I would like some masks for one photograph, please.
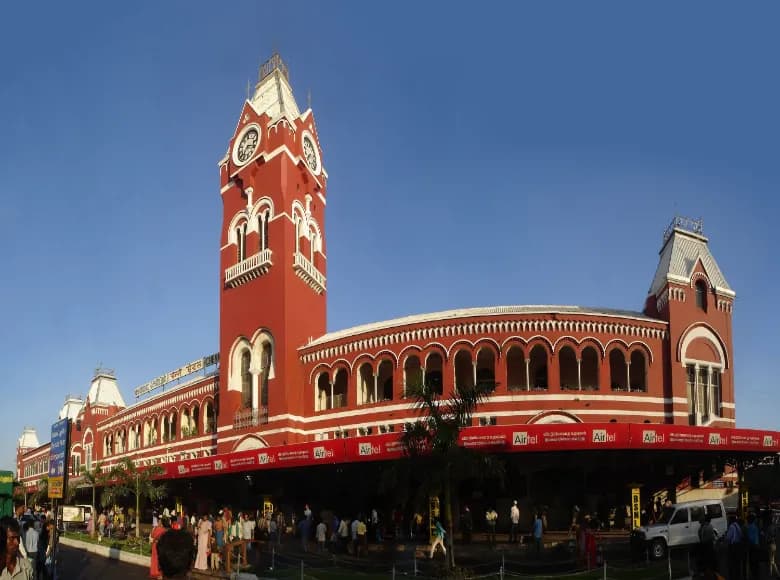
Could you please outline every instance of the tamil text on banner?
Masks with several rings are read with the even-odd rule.
[[[64,490],[66,482],[68,463],[68,456],[69,424],[70,420],[66,418],[58,421],[52,425],[49,461],[48,488],[48,496],[52,499],[56,498],[59,499],[63,498]]]

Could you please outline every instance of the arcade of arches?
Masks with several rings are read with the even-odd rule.
[[[600,348],[586,343],[581,345],[564,344],[553,355],[546,345],[538,343],[530,346],[515,344],[508,346],[500,357],[493,346],[483,346],[473,350],[464,348],[458,349],[448,358],[443,350],[436,348],[426,349],[406,355],[398,362],[389,355],[382,354],[376,358],[362,357],[355,362],[353,375],[346,364],[336,363],[331,369],[323,366],[313,374],[315,412],[400,399],[407,395],[408,386],[420,384],[441,394],[457,389],[468,388],[480,383],[496,383],[496,391],[549,391],[551,387],[562,390],[604,390],[646,393],[648,358],[644,349],[637,347],[628,352],[616,346],[607,351],[607,356],[602,358]],[[551,367],[557,370],[558,384],[551,385]]]

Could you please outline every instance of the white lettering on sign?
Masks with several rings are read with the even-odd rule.
[[[527,432],[514,432],[512,440],[513,442],[513,446],[524,446],[536,444],[538,443],[538,436],[529,436]]]
[[[763,440],[763,446],[766,447],[773,447],[777,445],[777,442],[772,435],[764,435]]]
[[[168,383],[216,364],[219,362],[219,354],[214,354],[200,358],[177,369],[160,376],[139,387],[134,390],[134,394],[136,398]]]
[[[315,460],[324,459],[330,458],[334,456],[334,452],[328,449],[323,446],[318,446],[313,449],[313,456]]]
[[[594,429],[592,433],[592,443],[599,443],[616,442],[616,434],[612,434],[608,433],[606,429]]]
[[[373,445],[370,443],[360,443],[358,450],[360,456],[366,456],[377,455],[381,453],[381,449],[379,445]]]
[[[273,455],[264,452],[258,454],[258,464],[263,465],[274,463],[275,459]]]
[[[642,443],[648,444],[663,443],[664,440],[663,435],[658,435],[655,430],[644,430],[642,433]]]
[[[708,440],[709,445],[714,446],[722,445],[726,445],[727,441],[725,437],[722,437],[720,433],[709,433]]]
[[[217,470],[222,470],[224,467],[223,461],[221,460],[215,460],[214,463],[214,469]]]

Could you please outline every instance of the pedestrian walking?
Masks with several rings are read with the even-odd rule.
[[[488,540],[489,546],[494,547],[496,543],[496,527],[498,515],[493,507],[486,512],[485,516]]]
[[[537,556],[541,555],[542,546],[543,530],[543,522],[541,514],[538,511],[535,515],[535,518],[533,526],[533,536],[536,548],[536,552]]]
[[[433,532],[434,540],[431,547],[429,559],[432,559],[435,553],[437,547],[441,547],[441,548],[446,558],[446,553],[447,553],[444,541],[446,534],[445,530],[440,521],[437,518],[434,528]]]
[[[514,500],[511,508],[510,509],[510,526],[509,543],[517,543],[519,540],[522,545],[522,540],[519,531],[520,511],[518,505],[518,501]]]

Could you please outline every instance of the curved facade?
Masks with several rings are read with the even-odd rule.
[[[417,384],[444,394],[485,381],[496,384],[495,390],[474,416],[473,426],[579,422],[656,423],[733,427],[735,418],[731,323],[734,294],[709,249],[700,223],[676,218],[663,237],[658,262],[641,312],[567,306],[498,306],[423,314],[326,333],[327,260],[325,215],[328,173],[312,110],[299,111],[282,60],[276,56],[263,65],[254,95],[244,103],[225,156],[219,163],[223,210],[220,249],[220,352],[167,374],[138,390],[152,395],[128,407],[123,401],[113,371],[98,370],[84,400],[68,397],[60,415],[72,418],[71,471],[128,456],[142,465],[176,462],[270,446],[399,432],[417,416],[407,388]],[[46,449],[28,436],[19,440],[18,468],[20,479],[31,487],[40,478]]]

